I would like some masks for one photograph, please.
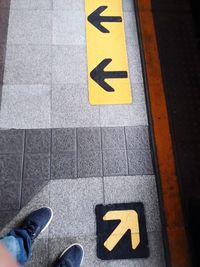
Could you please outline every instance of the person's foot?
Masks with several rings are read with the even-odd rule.
[[[84,256],[84,252],[83,247],[79,244],[74,244],[72,245],[63,251],[63,252],[60,256],[57,261],[56,267],[80,267],[83,261]]]
[[[53,210],[52,212],[51,208],[45,207],[43,207],[29,214],[25,219],[21,227],[27,231],[31,238],[32,242],[34,241],[36,237],[46,229],[50,223],[53,217]]]

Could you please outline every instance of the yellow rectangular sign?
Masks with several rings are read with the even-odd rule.
[[[116,104],[131,104],[132,102],[131,88],[129,76],[128,63],[124,27],[124,23],[122,5],[122,0],[85,0],[86,18],[87,51],[88,65],[88,78],[89,100],[91,105]]]

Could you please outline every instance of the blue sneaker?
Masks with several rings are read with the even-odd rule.
[[[84,256],[84,252],[83,247],[79,244],[72,244],[72,245],[63,251],[63,252],[58,259],[56,266],[57,267],[80,267],[83,261]]]
[[[53,210],[52,212],[51,208],[45,207],[43,207],[29,214],[25,219],[21,227],[22,228],[26,230],[30,236],[32,241],[33,242],[37,236],[41,233],[47,228],[51,221],[53,217]]]

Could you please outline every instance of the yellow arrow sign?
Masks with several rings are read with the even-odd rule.
[[[136,249],[140,242],[140,237],[139,224],[138,215],[136,211],[132,210],[119,210],[115,211],[111,211],[107,212],[105,216],[103,218],[104,221],[115,220],[120,220],[121,222],[111,234],[108,239],[104,242],[104,246],[111,252],[121,239],[126,233],[129,229],[131,232],[131,238],[132,250]]]

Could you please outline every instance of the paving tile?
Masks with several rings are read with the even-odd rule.
[[[50,201],[50,205],[54,212],[54,216],[51,224],[49,230],[50,237],[79,236],[90,235],[94,235],[96,231],[95,222],[95,214],[94,210],[96,205],[103,202],[103,185],[102,178],[96,178],[88,178],[86,183],[85,179],[79,179],[55,180],[51,182]]]
[[[1,11],[0,9],[0,43],[2,44],[6,44],[7,38],[8,21],[9,19],[9,9],[5,9]]]
[[[100,150],[96,150],[98,151],[79,151],[78,154],[78,177],[82,177],[80,178],[87,177],[95,177],[102,176],[102,154]]]
[[[3,211],[10,210],[15,210],[20,208],[20,198],[21,186],[21,182],[19,181],[15,182],[11,181],[1,181],[0,184],[0,210],[5,210]]]
[[[128,60],[129,66],[130,80],[133,86],[133,84],[138,84],[138,83],[142,84],[144,80],[143,79],[143,74],[142,70],[141,65],[140,63],[132,62],[134,60],[131,55],[130,57],[129,55]]]
[[[5,61],[6,49],[6,45],[2,44],[0,44],[0,65],[3,65]]]
[[[22,177],[22,165],[23,163],[22,158],[22,154],[12,154],[8,155],[8,154],[5,155],[1,154],[0,157],[0,179],[1,183],[3,180],[4,182],[11,181],[21,181]]]
[[[48,184],[36,195],[35,195],[33,199],[24,207],[19,211],[18,212],[16,216],[7,224],[5,226],[1,231],[0,234],[0,236],[3,236],[7,233],[12,229],[17,227],[20,226],[23,221],[25,217],[33,211],[45,206],[49,206],[49,184]],[[37,239],[48,237],[48,230],[45,230],[44,232],[39,235]]]
[[[103,127],[107,127],[128,126],[148,125],[146,109],[146,107],[145,103],[134,103],[131,105],[117,105],[101,106],[100,108],[100,112],[101,126]]]
[[[68,128],[66,129],[52,129],[52,151],[54,152],[58,152],[75,151],[76,149],[76,130],[73,128]]]
[[[7,84],[47,84],[51,82],[51,46],[19,45],[8,45],[7,48],[5,68],[4,77],[4,83]]]
[[[31,130],[26,130],[26,135],[25,148],[25,152],[28,153],[50,153],[51,139],[51,130],[49,129],[35,129]]]
[[[0,130],[0,154],[7,153],[23,153],[24,145],[24,130]]]
[[[126,138],[127,142],[127,149],[130,150],[145,150],[150,148],[149,138],[148,127],[146,126],[140,126],[138,127],[125,127]]]
[[[101,148],[101,135],[100,128],[78,128],[77,131],[77,138],[78,142],[77,146],[79,151],[81,150],[85,151],[92,150],[100,150]]]
[[[128,159],[129,173],[131,175],[147,175],[154,174],[154,172],[152,162],[151,154],[150,150],[129,150],[127,151],[128,155]]]
[[[0,222],[0,231],[2,230],[5,225],[11,221],[16,214],[17,214],[18,210],[13,210],[9,211],[1,211]]]
[[[53,12],[53,45],[85,45],[86,41],[85,24],[85,16],[84,9],[81,11],[73,11],[73,16],[71,10],[69,11],[61,11],[61,10]]]
[[[122,127],[105,127],[107,128],[102,128],[102,148],[103,150],[108,149],[115,149],[122,150],[126,148],[125,139],[124,128]]]
[[[23,176],[24,180],[31,179],[45,180],[49,180],[50,178],[50,155],[48,154],[44,154],[44,153],[42,154],[25,154],[24,161],[24,174]]]
[[[134,37],[133,36],[137,31],[137,26],[136,21],[135,14],[132,10],[128,11],[128,10],[123,12],[124,22],[126,36],[127,40],[131,40],[129,39]],[[129,0],[130,3],[128,4],[130,5],[129,8],[127,2],[129,1],[124,2],[124,5],[127,5],[127,9],[131,9],[131,8],[133,9],[133,1],[131,1]]]
[[[10,7],[10,0],[0,0],[0,8],[1,10],[5,8],[5,9]]]
[[[74,151],[67,151],[69,152],[53,154],[52,156],[51,167],[51,179],[60,179],[75,178],[77,177],[76,162],[76,152]]]
[[[32,256],[26,265],[26,267],[28,266],[29,267],[47,267],[48,257],[49,257],[48,252],[48,238],[39,238],[41,239],[36,239],[36,241],[34,243],[32,254],[33,254]]]
[[[51,38],[52,40],[51,33],[52,35],[51,20],[51,13],[48,11],[36,11],[30,10],[32,11],[24,10],[11,10],[9,18],[9,24],[7,42],[9,44],[26,44],[28,45],[33,44],[40,45],[51,44]]]
[[[147,226],[147,231],[149,232],[156,231],[160,231],[161,227],[160,219],[159,206],[157,194],[156,183],[155,176],[125,176],[127,177],[121,176],[116,177],[104,177],[105,203],[107,204],[137,202],[141,202],[144,204],[145,214]]]
[[[105,176],[120,175],[128,175],[128,170],[127,159],[126,150],[104,150],[103,153],[103,172]]]
[[[50,102],[50,87],[43,85],[12,85],[8,86],[3,86],[3,91],[1,107],[0,120],[0,127],[5,128],[20,128],[24,129],[43,128],[50,128],[50,109],[51,111]]]
[[[11,9],[24,9],[39,10],[43,10],[47,9],[48,10],[52,8],[51,0],[40,0],[34,1],[36,0],[12,0],[11,3]]]
[[[96,127],[100,126],[99,106],[90,106],[88,99],[88,92],[87,85],[79,84],[68,84],[64,85],[54,85],[52,93],[52,128],[58,127],[56,128],[71,127]]]
[[[58,0],[53,0],[53,7],[56,11],[57,9],[60,10],[68,10],[72,11],[77,10],[84,10],[84,0],[75,0],[77,1],[71,0],[62,0],[56,1]]]
[[[135,83],[137,84],[132,84],[132,91],[133,103],[139,103],[143,102],[142,103],[146,101],[145,99],[144,84],[142,83]]]
[[[86,84],[87,82],[87,74],[86,53],[86,48],[85,46],[77,45],[72,45],[74,46],[68,45],[70,46],[54,46],[53,49],[53,58],[52,75],[53,83],[75,83]]]
[[[42,189],[49,181],[50,180],[47,180],[39,178],[32,178],[28,179],[24,179],[23,182],[22,186],[21,201],[21,207],[23,207],[30,201],[31,201],[33,197],[39,193]]]
[[[2,88],[3,83],[4,69],[4,65],[2,64],[0,64],[0,100],[1,102]]]

